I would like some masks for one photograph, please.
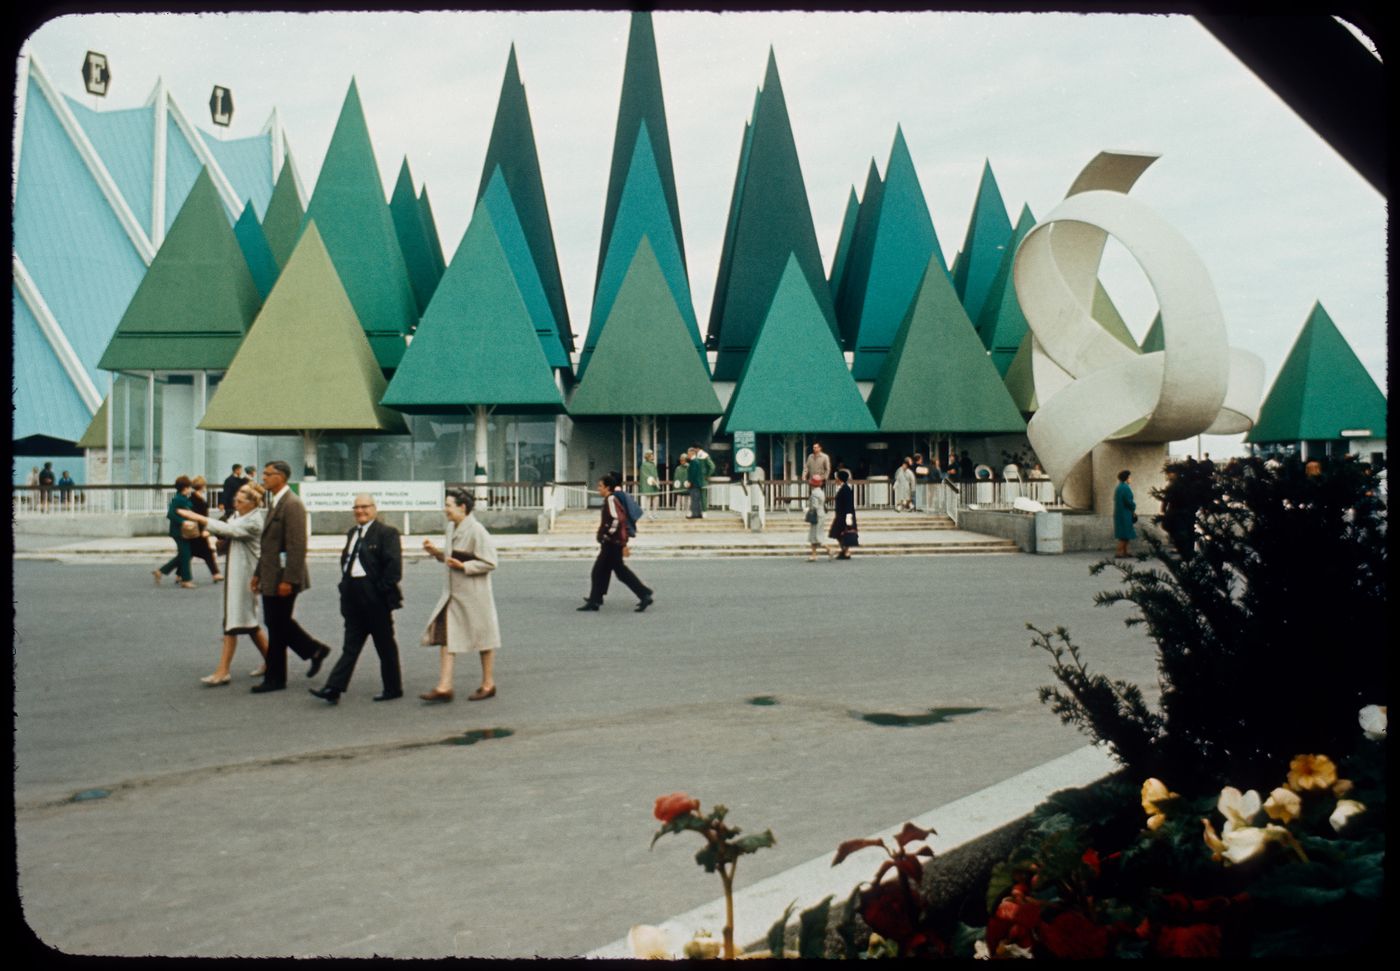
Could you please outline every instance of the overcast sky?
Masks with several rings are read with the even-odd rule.
[[[1176,15],[909,13],[659,13],[654,21],[694,303],[702,327],[707,322],[742,135],[771,45],[776,55],[824,264],[829,270],[849,189],[860,191],[872,156],[884,172],[895,128],[902,124],[945,256],[951,260],[963,242],[984,159],[990,160],[1013,224],[1023,203],[1041,217],[1058,203],[1081,167],[1101,149],[1160,153],[1131,194],[1156,209],[1194,244],[1213,276],[1232,342],[1262,356],[1270,384],[1314,302],[1319,299],[1384,391],[1386,359],[1385,205],[1381,196],[1192,18]],[[419,188],[426,183],[449,260],[470,215],[510,45],[514,42],[528,98],[570,314],[580,344],[587,325],[628,28],[627,13],[371,13],[286,14],[88,14],[63,17],[40,26],[27,45],[62,91],[108,109],[142,105],[160,75],[191,120],[207,131],[209,90],[216,83],[233,89],[237,113],[226,138],[256,135],[276,106],[308,192],[316,178],[352,74],[358,84],[387,196],[406,154]],[[1112,243],[1101,278],[1140,339],[1157,309],[1150,289],[1134,262]],[[102,105],[82,92],[79,70],[89,48],[108,54],[114,81]]]

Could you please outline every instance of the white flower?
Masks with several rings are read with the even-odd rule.
[[[1222,833],[1227,837],[1233,830],[1250,827],[1253,819],[1258,813],[1261,807],[1261,801],[1257,791],[1250,790],[1242,794],[1236,787],[1229,786],[1222,788],[1217,805],[1218,811],[1227,819]]]
[[[651,925],[634,925],[630,930],[627,937],[629,947],[634,957],[644,959],[669,959],[673,957],[670,947],[669,935],[664,929]]]
[[[1350,817],[1365,811],[1365,805],[1355,800],[1342,799],[1337,802],[1336,808],[1329,818],[1329,822],[1335,831],[1341,831],[1347,824]]]
[[[1278,787],[1273,790],[1262,806],[1269,818],[1285,823],[1297,818],[1301,812],[1301,799],[1295,792],[1283,787]]]
[[[1226,831],[1222,836],[1225,846],[1224,857],[1232,863],[1241,863],[1255,856],[1270,842],[1291,842],[1291,834],[1283,827],[1271,823],[1262,828],[1250,827],[1241,827]]]
[[[990,953],[988,947],[984,939],[978,939],[974,945],[974,958],[981,960],[990,960]]]
[[[1359,722],[1367,738],[1371,740],[1381,740],[1385,738],[1387,733],[1387,710],[1386,706],[1369,705],[1362,708],[1359,713]]]

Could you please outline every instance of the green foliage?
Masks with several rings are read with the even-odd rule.
[[[1095,575],[1113,565],[1125,586],[1096,595],[1097,605],[1129,603],[1138,609],[1125,623],[1144,626],[1156,646],[1161,695],[1154,710],[1136,685],[1092,673],[1062,627],[1048,633],[1032,626],[1034,644],[1050,654],[1057,685],[1041,688],[1040,697],[1064,722],[1105,743],[1136,778],[1159,777],[1186,794],[1210,792],[1226,782],[1244,788],[1263,786],[1295,754],[1320,751],[1341,757],[1356,747],[1356,713],[1366,703],[1385,704],[1386,557],[1384,511],[1372,491],[1369,473],[1349,457],[1330,461],[1312,474],[1297,460],[1236,459],[1222,468],[1169,466],[1176,474],[1161,494],[1178,538],[1186,516],[1195,550],[1179,542],[1175,552],[1147,536],[1151,557],[1123,564],[1104,561],[1092,567]]]
[[[782,958],[785,950],[785,935],[787,922],[796,906],[796,899],[788,904],[780,918],[771,926],[766,938],[769,954],[775,958]]]
[[[799,920],[798,950],[800,957],[805,959],[820,958],[824,956],[826,932],[829,919],[830,905],[834,895],[829,895],[816,905],[800,913]]]

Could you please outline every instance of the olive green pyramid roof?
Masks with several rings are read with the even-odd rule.
[[[758,336],[790,257],[795,257],[819,311],[835,339],[839,341],[836,316],[822,264],[799,161],[774,54],[770,49],[764,82],[756,98],[752,125],[746,131],[713,300],[706,344],[718,350],[714,379],[728,381],[737,378]]]
[[[1259,419],[1245,439],[1254,443],[1291,442],[1340,439],[1342,430],[1369,432],[1366,437],[1386,438],[1386,398],[1320,303],[1316,303],[1262,404]]]
[[[104,398],[97,412],[82,435],[75,444],[75,447],[85,449],[96,449],[105,448],[107,444],[107,420],[109,396]]]
[[[414,191],[412,177],[408,161],[405,156],[389,205],[391,216],[408,271],[419,315],[425,310],[444,269],[436,265],[422,216],[422,208]]]
[[[1027,330],[1027,323],[1016,294],[1012,272],[1016,250],[1023,238],[1035,226],[1035,219],[1028,206],[1024,206],[1001,255],[1001,262],[993,279],[977,323],[978,334],[983,344],[990,352],[994,364],[1001,375],[1005,376]]]
[[[874,432],[877,428],[846,365],[842,351],[795,255],[790,255],[752,351],[748,355],[725,415],[722,429],[727,433],[739,430],[780,434],[811,432],[832,433]]]
[[[285,158],[263,219],[262,226],[265,237],[279,268],[285,265],[298,241],[304,214],[292,170],[292,158],[289,152]]]
[[[953,274],[955,290],[963,304],[970,320],[978,320],[1003,260],[1004,248],[1013,230],[988,159],[986,160],[958,264]]]
[[[382,369],[396,367],[405,347],[404,337],[418,321],[418,310],[407,269],[382,186],[356,84],[352,79],[304,219],[315,220],[334,265]]]
[[[382,400],[385,405],[407,413],[467,413],[477,405],[494,406],[502,413],[558,413],[564,404],[513,272],[492,221],[485,199],[478,202],[473,217]]]
[[[549,215],[525,88],[521,80],[515,49],[512,43],[476,198],[477,203],[485,196],[495,171],[499,166],[512,200],[557,328],[558,337],[566,352],[574,351],[574,342]]]
[[[234,233],[247,262],[260,298],[265,298],[274,284],[280,268],[257,219],[251,200],[249,201],[234,226]]]
[[[882,432],[994,433],[1025,431],[1025,423],[975,332],[946,272],[936,258],[930,258],[918,291],[877,378],[868,403]]]
[[[221,370],[228,367],[259,306],[260,297],[245,259],[207,170],[202,169],[160,248],[127,307],[98,365],[105,370]]]
[[[313,219],[306,224],[297,245],[214,394],[198,427],[207,430],[268,434],[318,430],[405,433],[407,429],[402,417],[378,404],[387,384]]]
[[[643,236],[614,300],[589,364],[568,407],[571,415],[677,415],[715,417],[723,412],[702,359],[697,355],[691,331],[682,316],[648,237]]]

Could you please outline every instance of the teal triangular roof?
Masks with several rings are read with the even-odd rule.
[[[478,189],[477,202],[482,199],[497,168],[501,170],[551,311],[561,345],[569,352],[574,351],[574,342],[544,190],[525,88],[520,77],[515,49],[512,43]],[[493,210],[493,215],[499,223],[499,213]]]
[[[855,314],[852,373],[857,380],[873,379],[881,367],[931,258],[943,269],[943,258],[919,180],[901,130],[897,127],[883,184],[880,189],[868,263],[862,265],[863,280],[848,280],[848,309]]]
[[[467,413],[477,405],[493,406],[507,414],[562,412],[563,402],[534,326],[484,199],[479,202],[465,233],[382,400],[385,405],[407,413]]]
[[[703,358],[696,353],[692,325],[683,318],[647,236],[642,238],[618,292],[586,372],[581,372],[580,382],[568,409],[571,415],[655,415],[716,417],[722,412]]]
[[[379,405],[386,382],[313,219],[305,225],[297,245],[214,394],[198,427],[209,430],[264,434],[319,430],[407,433],[403,418]]]
[[[667,304],[681,314],[708,375],[708,366],[694,311],[682,252],[676,239],[665,203],[665,197],[646,126],[643,121],[636,135],[634,155],[618,205],[618,211],[606,258],[602,264],[594,299],[590,326],[579,362],[580,377],[586,369],[604,324],[610,317],[613,303],[643,239],[649,239],[654,258],[668,285]]]
[[[833,258],[832,269],[827,281],[834,301],[838,300],[849,255],[849,250],[859,212],[860,204],[853,185],[851,185],[843,218],[841,231]]]
[[[1340,439],[1342,430],[1367,430],[1372,438],[1386,438],[1386,398],[1320,303],[1315,304],[1261,406],[1259,419],[1245,439],[1253,443],[1290,442]]]
[[[421,208],[413,187],[413,181],[407,157],[403,161],[389,205],[392,221],[404,258],[419,315],[426,309],[443,269],[435,264],[423,220]]]
[[[1004,378],[1020,346],[1028,326],[1016,294],[1012,272],[1017,249],[1022,239],[1035,226],[1035,219],[1028,206],[1023,206],[1018,222],[1002,252],[1001,263],[993,280],[977,324],[978,334],[985,348],[990,351],[993,363]]]
[[[931,257],[918,292],[872,390],[868,405],[882,432],[997,433],[1024,432],[1025,423],[982,346],[942,266]]]
[[[202,170],[121,320],[98,365],[105,370],[221,370],[228,367],[262,300],[207,170]]]
[[[557,325],[513,201],[502,172],[499,167],[494,173],[482,198],[495,230],[497,239],[504,251],[522,297],[529,312],[542,349],[551,367],[569,370],[571,366],[568,354],[560,340]]]
[[[272,288],[279,272],[279,267],[256,215],[253,205],[249,200],[234,227],[234,233],[246,260],[260,299],[265,298]]]
[[[292,170],[292,159],[289,152],[285,158],[262,222],[263,232],[279,268],[285,265],[298,241],[304,214]]]
[[[646,131],[673,238],[678,249],[682,279],[687,275],[682,232],[652,19],[650,12],[634,11],[630,18],[629,34],[604,214],[594,291],[599,289],[628,175],[636,166],[636,142],[640,132]],[[661,235],[652,229],[649,234],[655,241]],[[629,264],[634,246],[626,255]]]
[[[723,428],[726,433],[738,430],[780,434],[810,432],[830,434],[872,432],[877,428],[845,363],[844,356],[795,255],[790,255],[756,342],[745,364],[724,417]]]
[[[775,57],[770,49],[763,87],[757,96],[752,125],[747,132],[713,300],[706,345],[719,348],[714,378],[727,381],[737,378],[755,341],[790,257],[795,257],[820,312],[835,339],[839,340],[836,318],[822,264]]]
[[[334,265],[382,368],[391,369],[397,365],[405,346],[403,336],[411,331],[419,316],[406,265],[384,194],[356,84],[352,79],[304,218],[315,220]]]
[[[977,195],[961,252],[962,257],[953,276],[955,289],[970,320],[978,320],[1002,261],[1003,249],[1012,232],[1012,226],[989,162],[985,161]]]
[[[838,288],[832,291],[833,305],[837,314],[840,337],[844,349],[854,349],[858,334],[861,308],[872,261],[884,183],[879,174],[876,161],[872,158],[868,167],[867,174],[851,237],[850,247]]]
[[[439,235],[428,194],[427,186],[425,184],[418,198],[422,223],[429,245],[434,271],[440,280],[441,276],[445,269],[446,263]]]

